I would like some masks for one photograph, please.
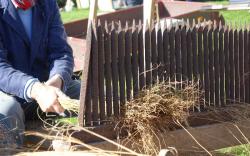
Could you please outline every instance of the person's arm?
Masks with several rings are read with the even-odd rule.
[[[35,78],[20,71],[13,68],[10,64],[7,59],[7,55],[8,51],[4,48],[0,35],[0,90],[12,95],[17,96],[23,99],[25,98],[25,94],[26,94],[25,90],[27,83],[31,80],[35,79]],[[35,81],[33,85],[31,87],[30,95],[32,99],[36,100],[39,105],[44,112],[56,112],[60,114],[60,113],[64,112],[64,108],[62,107],[58,101],[58,97],[60,97],[65,98],[66,96],[57,88],[45,85],[38,81]]]
[[[71,48],[67,42],[67,37],[61,19],[58,7],[56,2],[55,0],[51,2],[53,5],[51,6],[53,11],[51,15],[53,16],[51,19],[49,26],[48,43],[48,49],[50,69],[50,73],[49,80],[45,83],[48,85],[54,86],[58,88],[62,88],[65,92],[68,83],[71,81],[71,78],[73,71],[74,62]]]
[[[28,94],[25,92],[25,88],[30,88],[30,95],[32,99],[36,100],[41,108],[44,112],[56,112],[60,114],[60,113],[64,112],[64,108],[62,107],[58,101],[58,97],[60,97],[65,98],[66,96],[57,88],[45,85],[39,82],[38,80],[33,83],[32,86],[28,87],[26,85],[32,80],[36,80],[35,78],[20,71],[13,68],[8,61],[7,58],[8,51],[5,49],[0,35],[0,90],[12,95],[17,96],[23,99],[25,99],[25,94]]]
[[[32,87],[31,90],[31,98],[36,100],[43,112],[55,112],[59,114],[63,113],[64,112],[64,108],[61,105],[58,99],[59,98],[67,98],[65,94],[59,89],[55,87],[51,86],[48,86],[44,84],[39,82],[35,82]]]
[[[12,95],[25,99],[25,89],[26,83],[30,80],[35,78],[22,72],[13,68],[9,62],[7,58],[8,52],[5,48],[2,39],[1,35],[0,38],[0,90]]]

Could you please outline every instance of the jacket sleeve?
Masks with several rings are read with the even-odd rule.
[[[17,96],[23,99],[24,99],[24,91],[26,83],[31,79],[34,79],[34,77],[28,75],[18,70],[14,69],[8,61],[7,59],[8,53],[3,44],[2,38],[0,35],[0,90],[12,95]]]
[[[48,51],[49,57],[48,55],[49,61],[50,73],[49,78],[53,77],[54,75],[59,74],[63,80],[64,89],[66,87],[67,87],[72,75],[73,71],[74,62],[71,48],[67,42],[67,36],[64,29],[61,19],[58,6],[56,2],[57,1],[52,1],[53,5],[52,6],[52,17],[50,18],[48,34]]]

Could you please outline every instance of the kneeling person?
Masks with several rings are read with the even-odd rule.
[[[59,103],[58,98],[68,96],[75,99],[79,98],[80,87],[80,83],[71,79],[74,64],[71,47],[68,44],[66,39],[67,37],[61,20],[59,11],[56,0],[0,0],[0,100],[1,104],[0,109],[0,129],[4,130],[9,138],[5,139],[0,138],[0,146],[4,145],[13,144],[22,145],[22,135],[25,127],[24,123],[26,119],[32,118],[38,105],[43,112],[51,112],[60,113],[64,112],[64,108]]]

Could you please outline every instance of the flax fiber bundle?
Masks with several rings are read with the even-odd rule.
[[[139,148],[140,152],[152,155],[156,155],[160,150],[161,146],[160,139],[159,135],[166,131],[170,129],[174,122],[178,121],[181,122],[185,121],[189,114],[189,110],[194,107],[198,100],[199,93],[196,85],[189,85],[182,83],[161,83],[154,86],[150,89],[146,89],[140,92],[137,98],[127,103],[124,107],[123,112],[124,116],[119,119],[118,127],[120,131],[127,131],[128,136],[123,143],[135,145],[136,148]]]
[[[79,101],[80,100],[69,99],[71,98],[66,99],[65,97],[65,99],[61,98],[59,98],[59,101],[62,106],[64,109],[72,111],[78,114],[79,104],[80,106]]]

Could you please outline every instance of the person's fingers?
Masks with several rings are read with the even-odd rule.
[[[50,83],[49,79],[48,81],[44,82],[45,85],[49,85]]]
[[[59,114],[63,113],[65,110],[59,103],[59,102],[53,105],[54,112],[58,113]]]
[[[59,98],[65,99],[69,99],[69,97],[63,93],[60,89],[56,89],[56,93]]]
[[[53,107],[55,111],[53,111],[59,114],[63,113],[65,110],[60,104],[54,106]]]
[[[50,107],[46,109],[45,112],[47,113],[51,112],[55,112],[54,108],[52,107]]]

